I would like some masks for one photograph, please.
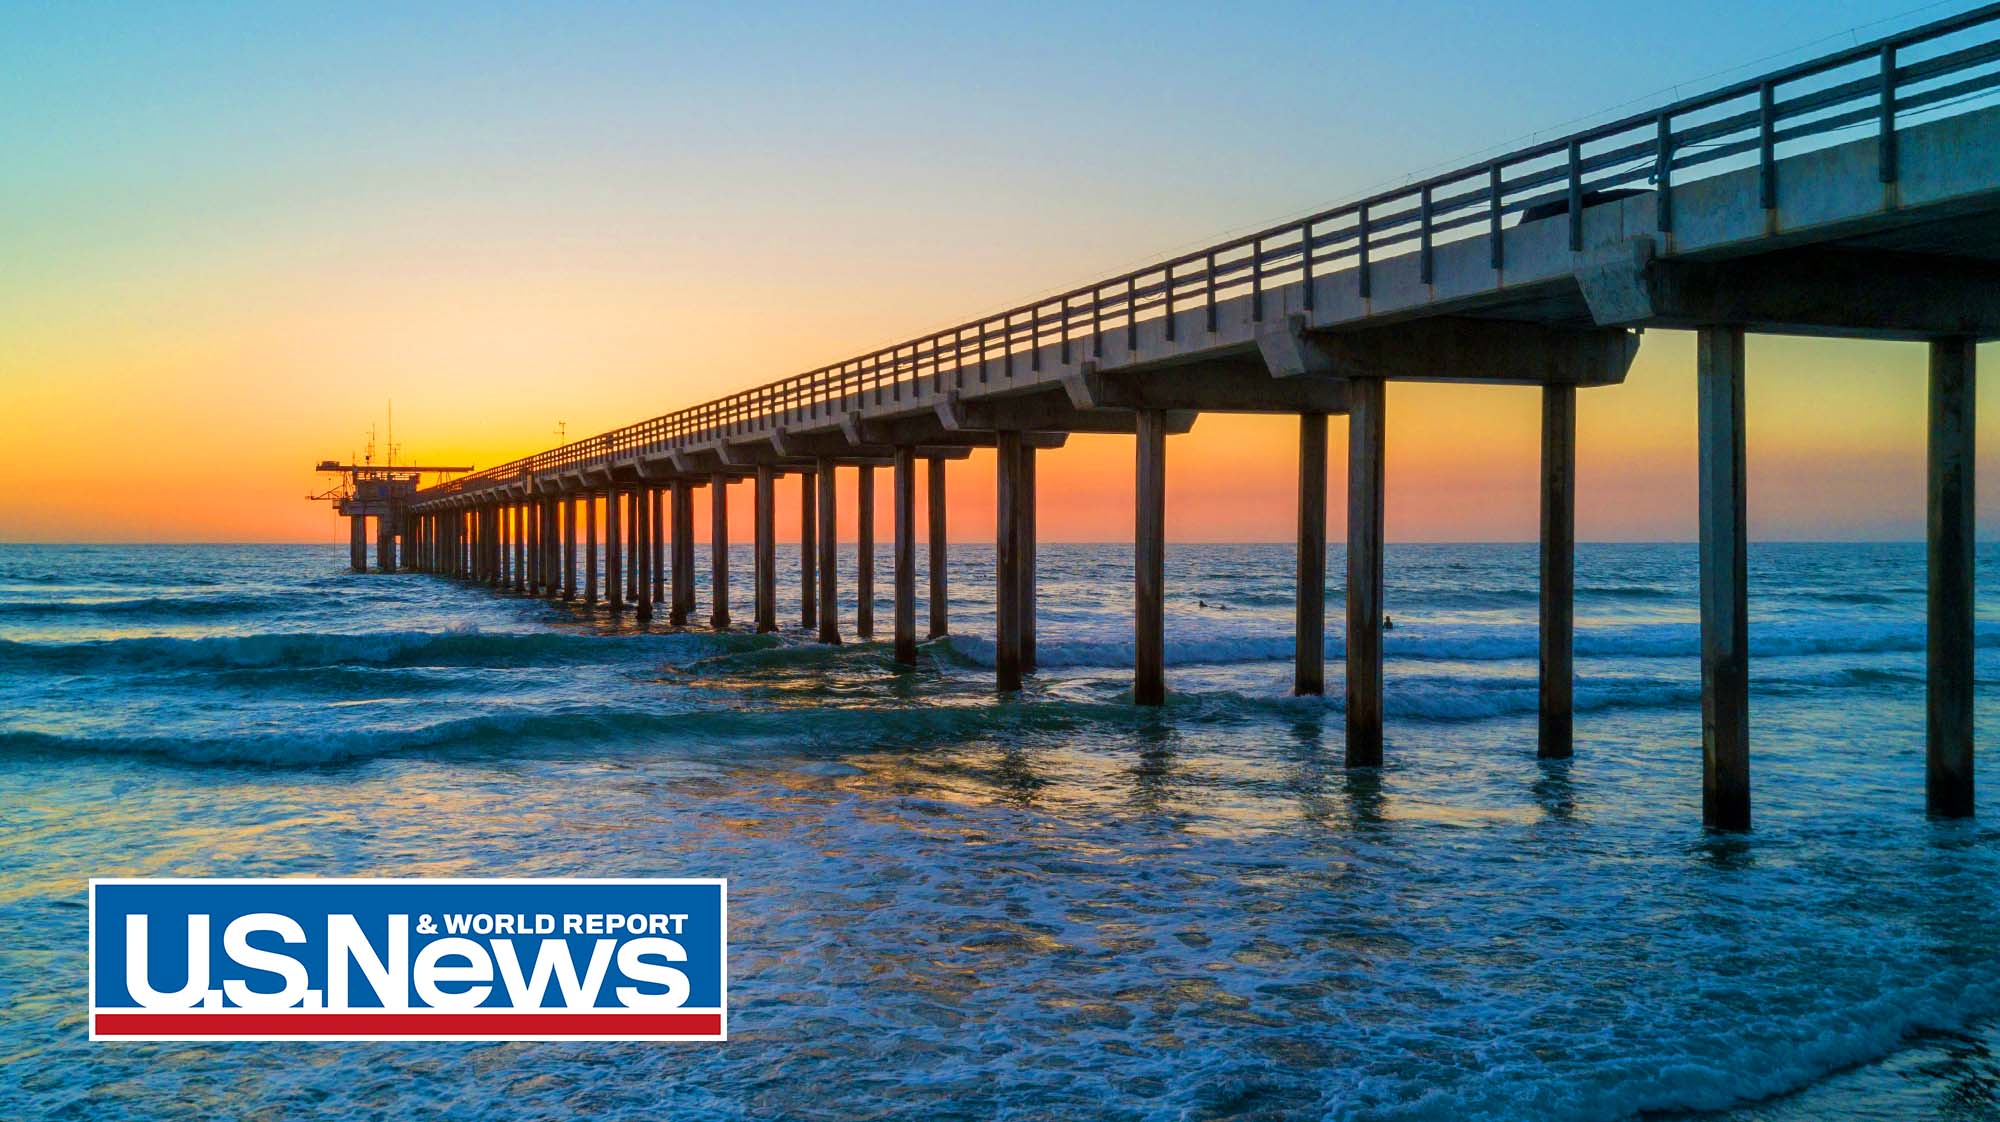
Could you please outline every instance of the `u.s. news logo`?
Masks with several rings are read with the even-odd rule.
[[[726,881],[685,879],[95,879],[90,882],[90,1011],[92,1040],[726,1040]]]

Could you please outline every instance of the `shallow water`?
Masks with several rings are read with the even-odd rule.
[[[1923,559],[1920,545],[1760,545],[1751,550],[1756,832],[1715,838],[1699,830],[1699,701],[1692,546],[1580,546],[1577,758],[1535,760],[1535,561],[1531,546],[1390,546],[1387,768],[1346,772],[1337,696],[1290,699],[1290,547],[1172,546],[1169,551],[1169,705],[1155,713],[1129,707],[1129,550],[1047,544],[1040,549],[1040,672],[1018,699],[991,696],[991,550],[954,546],[952,639],[926,644],[918,670],[898,673],[883,644],[654,630],[428,577],[345,574],[343,550],[323,547],[0,547],[0,1054],[0,1117],[712,1117],[1588,1119],[1716,1111],[1757,1118],[1989,1117],[1996,1113],[2000,840],[1978,824],[1923,819]],[[731,1041],[727,1044],[88,1044],[84,1003],[85,878],[142,875],[681,875],[731,878]],[[1992,598],[1980,600],[1980,708],[1996,691]],[[786,625],[798,624],[789,549],[778,575]],[[749,617],[748,552],[733,563],[738,621]]]

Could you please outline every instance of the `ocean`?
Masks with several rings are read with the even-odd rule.
[[[1339,550],[1330,557],[1329,698],[1291,698],[1291,546],[1168,547],[1168,705],[1154,712],[1129,706],[1130,547],[1044,544],[1039,551],[1040,671],[1017,698],[992,694],[991,547],[952,548],[953,638],[927,643],[913,672],[889,658],[888,550],[878,558],[878,641],[823,648],[798,629],[796,548],[780,547],[781,636],[668,630],[420,575],[350,575],[342,546],[0,546],[0,1118],[1320,1119],[1979,1118],[2000,1116],[2000,818],[1936,823],[1923,817],[1924,563],[1920,544],[1757,544],[1750,549],[1754,832],[1726,837],[1701,830],[1695,548],[1687,544],[1579,546],[1576,758],[1535,759],[1536,565],[1533,545],[1389,545],[1386,768],[1342,768]],[[722,876],[730,879],[730,1042],[726,1044],[90,1044],[86,1038],[86,878],[140,876]],[[1980,549],[1980,789],[1996,800],[1995,757],[1996,550]],[[732,606],[748,619],[750,553],[737,551]]]

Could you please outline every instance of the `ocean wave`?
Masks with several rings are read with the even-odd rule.
[[[1753,621],[1750,633],[1751,655],[1756,658],[1848,653],[1853,654],[1919,652],[1925,649],[1925,626],[1918,621],[1772,623],[1759,626]],[[1384,655],[1389,660],[1474,662],[1536,659],[1539,654],[1539,636],[1535,626],[1405,625],[1384,636]],[[1580,658],[1695,658],[1699,652],[1699,624],[1658,624],[1578,628],[1573,649]],[[1190,666],[1291,660],[1296,646],[1290,635],[1252,634],[1188,636],[1169,633],[1164,647],[1166,664]],[[1124,639],[1066,639],[1044,633],[1038,636],[1037,663],[1048,668],[1104,668],[1131,665],[1134,643]],[[958,659],[972,665],[994,665],[994,641],[982,636],[953,635],[949,641]],[[1982,648],[2000,647],[2000,623],[1981,622],[1975,632],[1975,644]],[[1328,638],[1324,652],[1335,660],[1345,656],[1344,639],[1336,634]]]
[[[1066,703],[1058,705],[981,708],[914,705],[895,709],[822,707],[801,709],[681,711],[638,705],[566,705],[530,711],[500,708],[399,728],[363,727],[205,736],[170,736],[147,733],[56,734],[38,730],[0,731],[0,752],[162,756],[186,763],[302,767],[316,767],[386,756],[429,752],[493,755],[579,746],[606,751],[680,752],[718,760],[881,750],[954,742],[979,734],[1057,732],[1095,718],[1130,720],[1129,706]]]
[[[189,638],[159,636],[62,642],[0,641],[0,669],[53,671],[296,668],[347,665],[408,666],[513,666],[612,659],[635,643],[649,643],[667,650],[709,651],[721,646],[755,644],[755,636],[700,633],[652,633],[618,636],[570,632],[500,632],[471,628],[454,630],[365,633],[267,633]]]
[[[122,618],[140,617],[165,620],[213,618],[261,613],[284,606],[291,598],[243,594],[206,597],[146,597],[92,600],[0,600],[0,619],[31,620],[81,617]]]

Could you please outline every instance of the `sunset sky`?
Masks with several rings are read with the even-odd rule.
[[[358,450],[392,398],[403,458],[491,465],[571,437],[621,425],[988,312],[1594,119],[1941,15],[1955,5],[1689,0],[1672,9],[1574,0],[1518,7],[1407,0],[1394,4],[1116,4],[975,9],[928,5],[12,5],[0,19],[0,358],[0,541],[345,541],[310,465]],[[1753,338],[1749,351],[1750,532],[1758,538],[1921,538],[1925,359],[1916,345]],[[1395,540],[1529,540],[1535,536],[1536,390],[1397,383],[1388,390],[1388,535]],[[1586,539],[1690,539],[1695,529],[1693,342],[1685,333],[1651,332],[1627,384],[1580,395],[1579,535]],[[1179,540],[1285,540],[1293,533],[1294,420],[1209,416],[1169,445],[1169,534]],[[1131,529],[1131,441],[1080,437],[1040,461],[1044,540],[1116,540]],[[954,466],[952,536],[991,538],[991,460]],[[1980,424],[1980,532],[2000,526],[2000,404],[1988,403]],[[748,538],[748,488],[732,511]]]

